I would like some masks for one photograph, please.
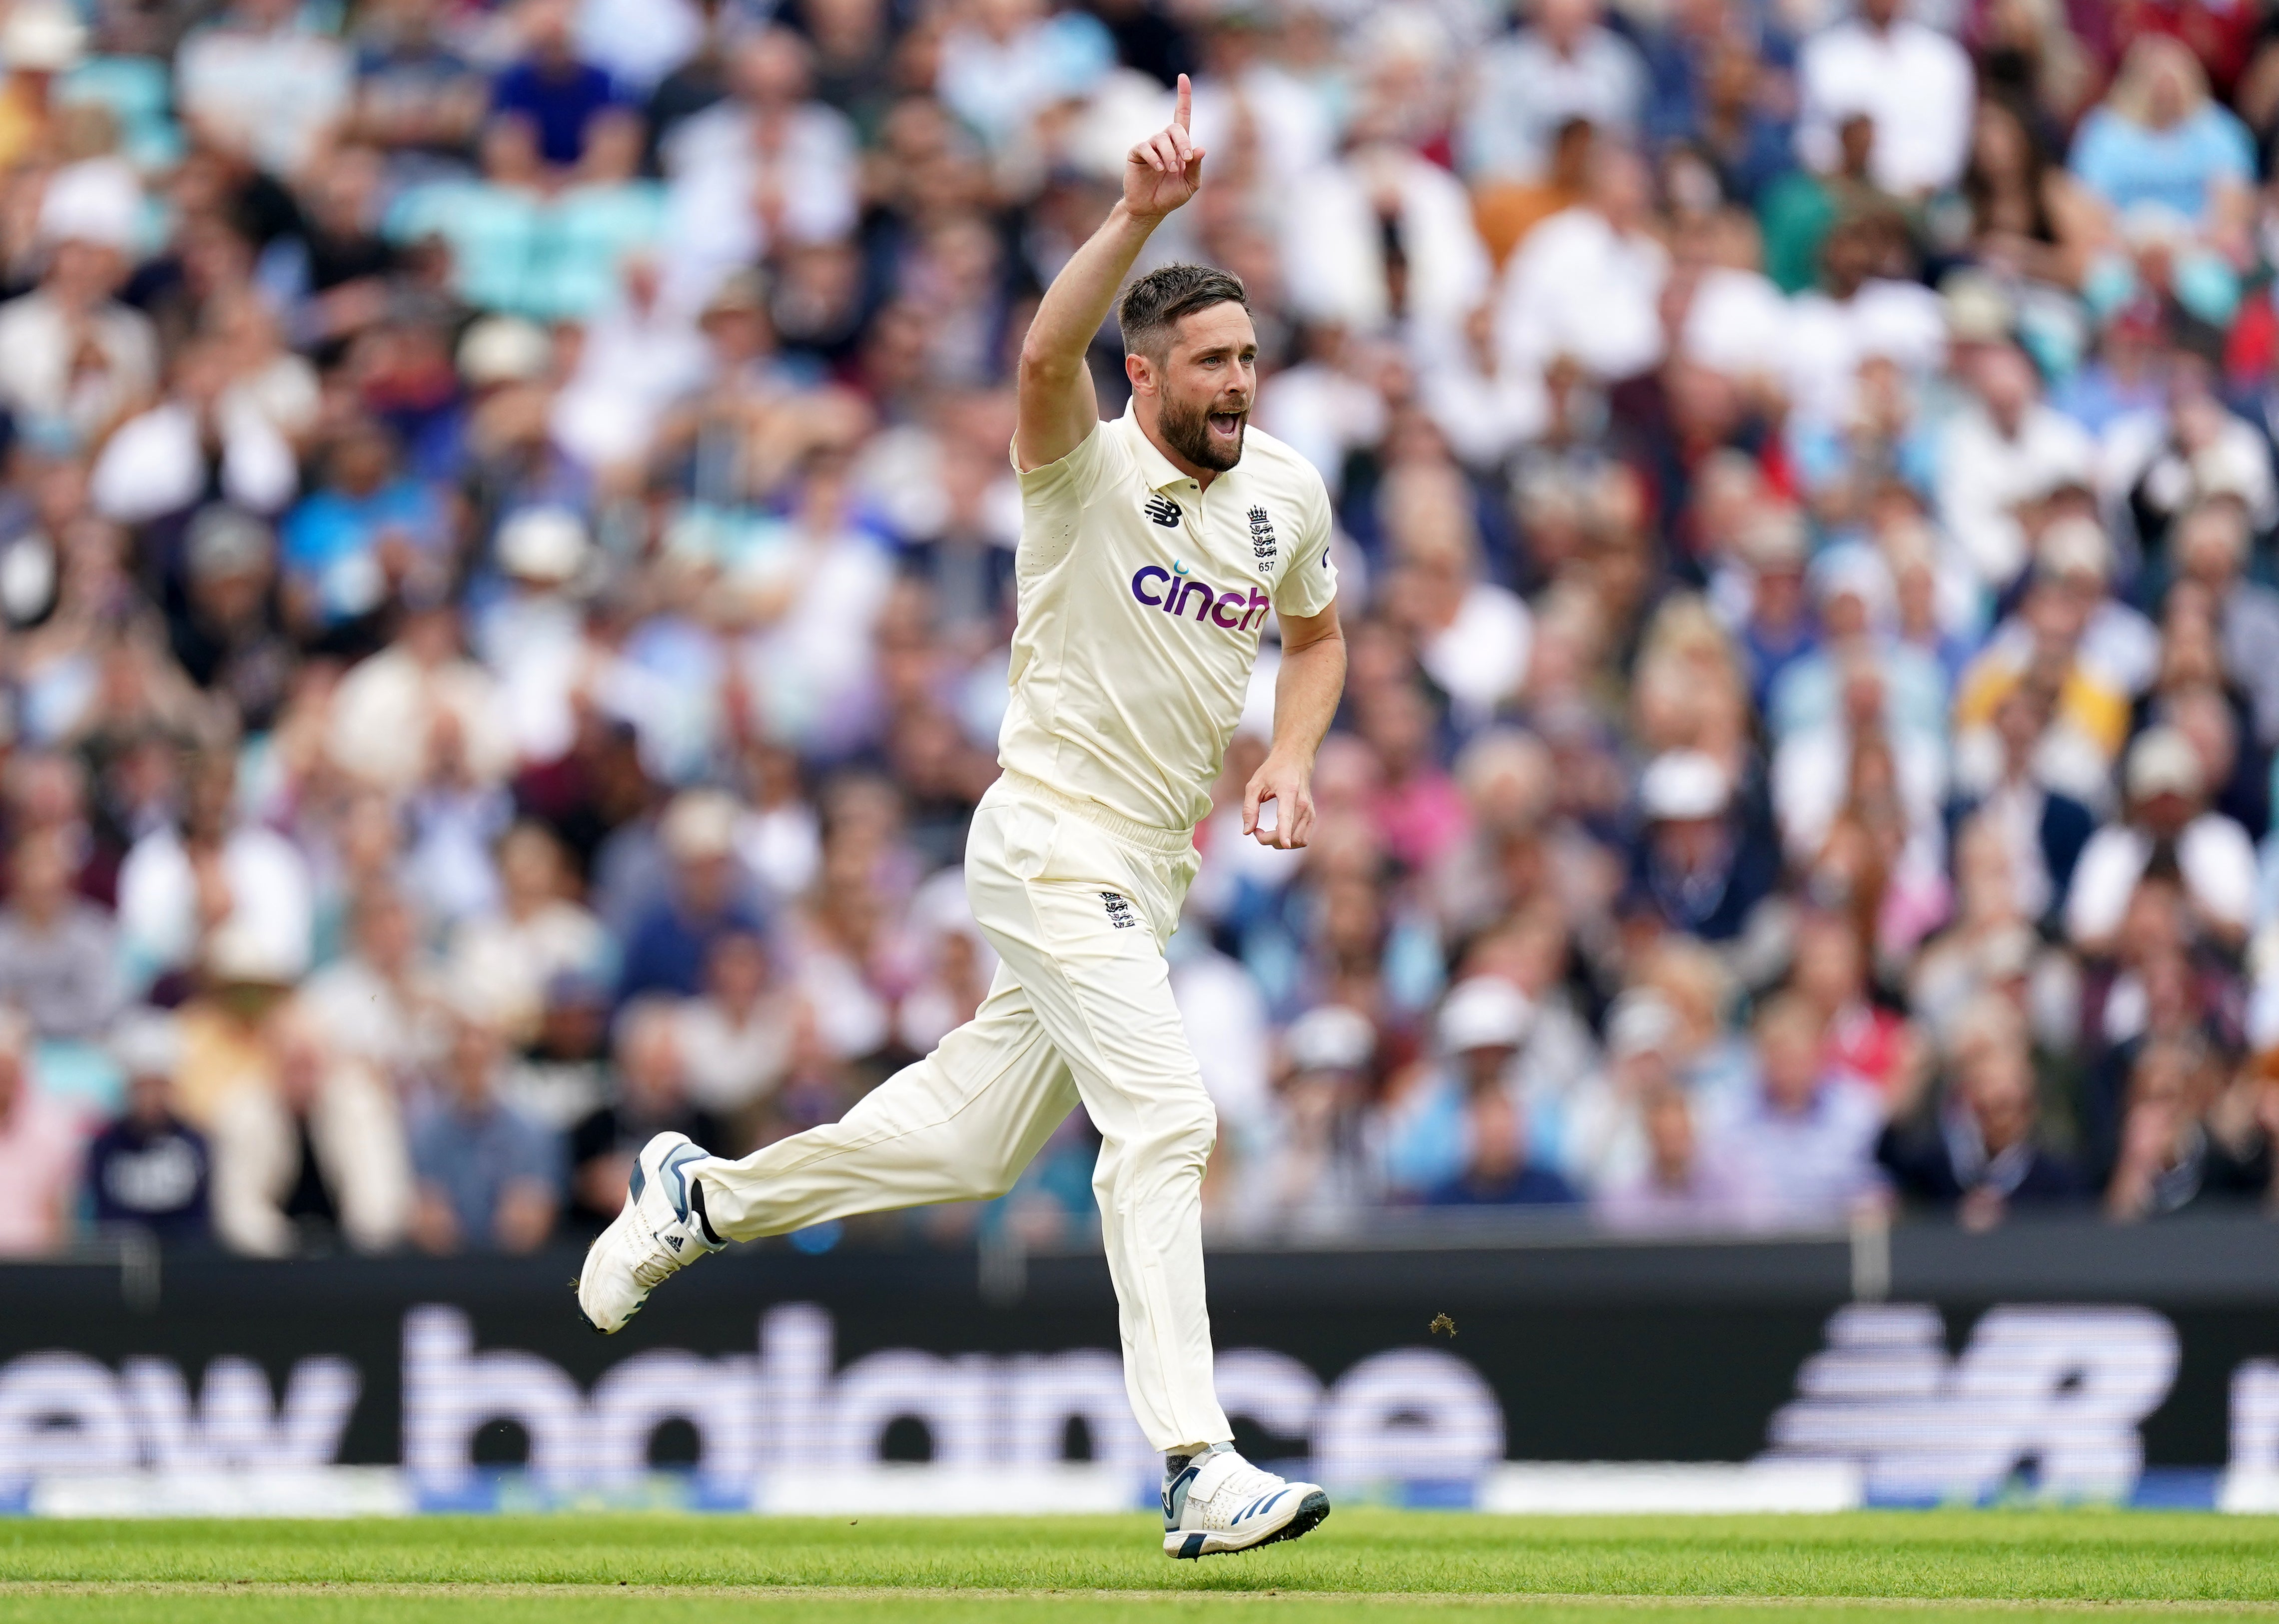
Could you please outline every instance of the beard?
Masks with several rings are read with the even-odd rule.
[[[1196,466],[1221,472],[1234,467],[1240,459],[1248,408],[1239,413],[1232,445],[1212,434],[1209,425],[1211,407],[1191,407],[1166,399],[1158,414],[1158,427],[1167,445]]]

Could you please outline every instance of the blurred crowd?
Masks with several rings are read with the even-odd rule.
[[[1222,1234],[1336,1237],[1392,1206],[1562,1207],[1626,1229],[1816,1228],[1915,1207],[1980,1225],[2068,1206],[2121,1221],[2271,1200],[2279,1106],[2279,846],[2270,836],[2279,716],[2279,20],[2242,0],[11,0],[0,20],[0,1252],[44,1253],[121,1223],[252,1253],[526,1248],[591,1231],[620,1201],[630,1150],[664,1127],[733,1154],[837,1115],[973,1011],[994,968],[965,908],[957,862],[1004,705],[1015,537],[1009,363],[1041,287],[1114,200],[1122,156],[1192,72],[1207,185],[1151,248],[1246,280],[1264,349],[1255,421],[1316,463],[1334,495],[1351,682],[1317,770],[1320,831],[1302,854],[1239,839],[1239,787],[1265,749],[1275,658],[1270,636],[1172,955],[1179,1000],[1221,1122],[1206,1198]],[[1003,1201],[850,1225],[882,1237],[1082,1241],[1094,1141],[1078,1113]],[[1112,326],[1093,351],[1104,404],[1125,393]]]

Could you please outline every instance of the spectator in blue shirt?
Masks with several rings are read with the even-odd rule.
[[[326,462],[325,483],[288,513],[280,532],[289,605],[302,625],[327,634],[372,617],[409,581],[427,575],[440,586],[447,540],[445,514],[432,488],[401,472],[395,440],[383,425],[366,420],[351,426],[336,440]]]
[[[760,932],[763,924],[747,896],[748,884],[734,850],[735,802],[717,791],[697,790],[683,793],[667,808],[659,824],[658,839],[671,869],[667,885],[635,916],[626,941],[619,990],[622,1000],[653,992],[693,998],[702,991],[705,966],[712,946],[724,935]]]
[[[526,54],[500,75],[494,90],[493,113],[524,119],[535,133],[541,157],[556,170],[575,170],[583,160],[595,119],[604,115],[632,117],[606,70],[580,60],[576,52],[571,9],[563,0],[534,0],[521,11]]]
[[[2123,215],[2151,207],[2179,217],[2206,237],[2244,225],[2254,183],[2253,140],[2240,119],[2210,97],[2204,71],[2191,51],[2173,38],[2148,34],[2135,43],[2107,98],[2083,119],[2074,142],[2070,167],[2087,187]]]
[[[1473,1088],[1466,1105],[1466,1154],[1462,1170],[1426,1194],[1426,1204],[1438,1207],[1468,1207],[1570,1204],[1578,1198],[1562,1175],[1531,1161],[1524,1115],[1506,1088],[1492,1085]]]
[[[564,1179],[564,1155],[559,1136],[503,1101],[496,1092],[503,1052],[497,1033],[479,1014],[463,1010],[455,1016],[450,1042],[427,1106],[414,1120],[411,1155],[418,1186],[411,1236],[421,1249],[440,1255],[469,1250],[525,1253],[542,1244],[553,1226]]]

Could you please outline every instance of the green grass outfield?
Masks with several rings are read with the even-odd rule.
[[[1820,1517],[1543,1519],[1350,1509],[1301,1542],[1187,1565],[1162,1558],[1148,1518],[776,1520],[657,1514],[338,1522],[0,1522],[0,1621],[387,1624],[1132,1624],[1229,1619],[1351,1624],[1518,1618],[1554,1624],[1646,1624],[1679,1613],[1726,1624],[2027,1617],[2279,1616],[2279,1520],[2143,1513],[1892,1513]]]

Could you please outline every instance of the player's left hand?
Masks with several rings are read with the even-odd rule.
[[[1263,846],[1285,849],[1302,848],[1308,844],[1316,815],[1310,787],[1311,764],[1270,754],[1245,786],[1242,831]],[[1272,801],[1276,812],[1271,828],[1261,827],[1261,804]]]

